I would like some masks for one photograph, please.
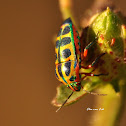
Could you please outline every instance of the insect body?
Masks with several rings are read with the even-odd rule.
[[[55,50],[56,54],[56,60],[55,64],[56,66],[56,76],[58,79],[60,81],[66,85],[71,89],[74,91],[80,91],[81,87],[80,83],[81,75],[79,72],[79,71],[81,67],[81,52],[79,39],[79,35],[77,31],[72,23],[71,19],[69,17],[62,25],[58,34],[56,41],[56,46]]]
[[[63,106],[71,96],[75,90],[76,91],[80,91],[81,87],[81,80],[88,76],[95,76],[106,75],[104,74],[98,74],[98,75],[91,73],[81,73],[78,71],[82,68],[87,69],[93,67],[101,56],[102,56],[106,53],[104,53],[100,55],[89,65],[85,67],[83,66],[81,66],[81,53],[80,40],[79,35],[72,22],[70,18],[69,18],[65,20],[61,27],[56,40],[56,48],[55,46],[56,59],[55,63],[56,67],[55,72],[57,79],[63,83],[69,88],[74,91],[72,92],[70,95],[62,105],[57,111],[61,108],[63,107]],[[93,41],[86,46],[84,50],[84,57],[86,57],[87,56],[88,48],[94,44],[96,42],[94,41]],[[105,94],[99,94],[87,91],[83,89],[85,91],[88,93],[96,95],[107,95]],[[83,74],[85,75],[82,79],[81,76]]]

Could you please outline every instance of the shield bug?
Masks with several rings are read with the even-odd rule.
[[[83,66],[81,66],[81,50],[80,39],[79,34],[72,22],[70,18],[69,18],[64,21],[64,22],[61,26],[58,34],[56,40],[56,44],[55,49],[56,57],[55,66],[56,64],[55,74],[58,80],[64,84],[73,91],[70,95],[62,105],[57,111],[64,106],[64,105],[67,101],[72,95],[74,91],[80,91],[81,89],[81,88],[88,93],[96,95],[107,95],[105,94],[99,94],[87,91],[82,88],[81,84],[81,80],[88,76],[98,76],[103,75],[105,74],[100,74],[96,75],[92,73],[81,73],[78,71],[82,68],[87,69],[93,67],[101,56],[102,56],[106,53],[104,53],[96,58],[96,60],[91,64],[85,67]],[[93,45],[94,41],[90,43],[86,46],[84,50],[84,57],[88,56],[87,55],[87,51],[89,47]],[[82,79],[81,75],[83,74],[85,75]]]

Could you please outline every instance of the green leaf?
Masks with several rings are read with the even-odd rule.
[[[69,99],[65,105],[69,105],[76,102],[85,95],[87,94],[84,90],[88,90],[86,91],[92,91],[97,88],[97,87],[101,85],[101,84],[98,78],[96,77],[91,78],[91,76],[89,80],[89,78],[86,80],[82,81],[83,91],[82,89],[78,92],[75,91],[71,97]],[[57,93],[55,98],[53,99],[52,103],[55,107],[56,106],[60,107],[69,96],[72,92],[72,90],[68,88],[67,87],[66,85],[62,84],[61,85],[57,87]]]

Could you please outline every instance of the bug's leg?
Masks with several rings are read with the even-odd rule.
[[[99,74],[87,73],[82,73],[80,74],[85,74],[87,76],[99,76],[104,75],[108,75],[108,73],[106,74],[103,73]]]
[[[84,89],[83,88],[82,86],[83,91],[85,91],[85,92],[93,95],[106,96],[108,94],[101,94],[93,92],[88,91]]]
[[[83,91],[85,91],[87,93],[94,95],[104,96],[108,94],[101,94],[93,92],[88,91],[84,89],[83,88],[81,84],[81,86]],[[84,76],[81,80],[82,80],[88,76]]]
[[[85,79],[87,76],[83,76],[85,77],[81,78],[81,81]]]
[[[103,53],[97,57],[92,63],[92,64],[89,65],[85,67],[86,66],[81,66],[81,68],[88,69],[93,67],[103,55],[107,54],[105,53]]]
[[[85,59],[86,55],[87,57],[88,50],[96,41],[98,37],[94,37],[96,38],[85,47],[83,55]]]
[[[87,57],[88,50],[90,46],[91,46],[96,42],[94,41],[92,42],[91,42],[85,47],[83,55],[84,55],[84,58]]]

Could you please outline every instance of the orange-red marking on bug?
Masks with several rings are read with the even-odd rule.
[[[100,36],[100,37],[103,41],[104,39],[104,37],[102,33]]]
[[[111,46],[113,46],[115,43],[115,38],[112,38],[111,42]]]
[[[110,54],[113,55],[113,53],[114,52],[110,51]]]
[[[100,43],[98,44],[101,46],[104,44]]]
[[[126,25],[121,25],[125,28],[123,29],[126,29]]]
[[[84,58],[87,56],[88,50],[89,49],[84,49]]]

